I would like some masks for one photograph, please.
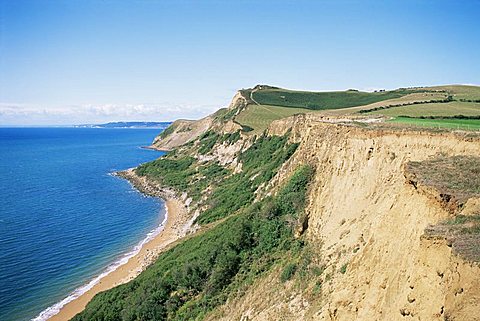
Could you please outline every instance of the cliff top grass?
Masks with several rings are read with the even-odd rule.
[[[480,103],[472,102],[450,101],[452,102],[438,103],[434,103],[414,104],[383,109],[370,112],[367,114],[379,114],[392,117],[403,116],[415,117],[442,116],[454,116],[458,115],[471,116],[480,116]]]
[[[445,238],[452,247],[453,251],[462,258],[472,262],[480,262],[480,212],[476,215],[468,215],[470,216],[459,215],[454,218],[447,220],[435,225],[427,227],[425,231],[425,236],[431,238]]]
[[[297,91],[282,89],[263,89],[252,91],[251,96],[255,102],[261,105],[267,105],[296,108],[304,108],[310,110],[322,110],[346,108],[365,105],[389,99],[398,98],[417,91],[416,89],[400,89],[389,91],[365,92],[355,90],[324,92],[319,92]]]
[[[406,170],[414,174],[418,184],[430,186],[437,190],[442,200],[455,204],[461,208],[469,198],[480,197],[480,157],[470,156],[457,156],[449,157],[439,156],[429,160],[418,162],[409,162],[406,167]],[[452,218],[428,227],[425,231],[425,236],[430,237],[438,237],[447,239],[455,252],[463,258],[471,261],[480,262],[480,209],[475,209],[471,215],[457,215]]]
[[[463,202],[472,197],[480,197],[480,157],[472,156],[456,156],[450,157],[438,156],[431,159],[419,162],[409,162],[406,166],[407,171],[414,174],[417,181],[420,184],[433,187],[441,193],[451,195],[461,202]]]
[[[245,125],[253,129],[252,134],[256,134],[260,133],[268,127],[273,121],[291,116],[296,114],[314,112],[314,111],[304,108],[295,108],[275,106],[265,105],[259,105],[251,104],[235,118],[238,123]]]
[[[479,131],[480,129],[480,119],[472,119],[438,118],[434,119],[424,118],[402,117],[400,116],[388,121],[387,124],[397,124],[406,126],[410,127],[421,128],[442,129],[456,130]]]

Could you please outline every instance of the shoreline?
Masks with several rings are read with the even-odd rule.
[[[167,152],[171,151],[171,149],[159,148],[156,147],[152,145],[148,145],[150,146],[141,146],[142,149],[145,149],[158,151]]]
[[[43,315],[41,314],[34,319],[38,320],[59,321],[69,320],[82,311],[85,307],[97,293],[107,290],[130,281],[136,277],[151,264],[152,264],[159,255],[167,249],[169,245],[186,235],[190,229],[192,221],[188,215],[186,207],[181,200],[177,198],[172,190],[166,189],[157,184],[135,174],[134,169],[127,170],[114,173],[114,175],[121,177],[129,181],[134,188],[147,195],[162,198],[165,202],[166,211],[164,220],[152,233],[154,233],[152,237],[147,236],[144,240],[139,243],[139,251],[133,255],[110,271],[106,268],[104,272],[86,284],[72,292],[68,297],[52,306],[41,312],[43,313],[71,297],[77,291],[96,281],[93,286],[64,305],[60,309],[56,314],[39,318]]]

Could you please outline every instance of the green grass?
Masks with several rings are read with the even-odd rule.
[[[453,101],[454,102],[442,103],[429,103],[395,107],[370,112],[367,114],[379,114],[392,117],[401,116],[419,117],[422,116],[453,116],[457,115],[472,116],[480,116],[480,103],[463,102]]]
[[[426,119],[416,118],[400,117],[396,117],[388,122],[412,126],[416,127],[437,128],[453,129],[470,130],[480,130],[480,120],[474,119]]]
[[[257,134],[263,132],[270,124],[272,122],[276,120],[291,116],[295,114],[303,113],[312,112],[312,110],[301,108],[295,108],[274,106],[264,105],[257,105],[251,104],[235,118],[237,122],[242,125],[247,126],[253,128],[252,134]]]
[[[303,108],[314,110],[323,110],[345,108],[365,105],[389,99],[398,98],[413,92],[413,90],[401,89],[392,91],[378,92],[362,92],[353,90],[332,92],[316,92],[294,91],[282,89],[268,89],[253,92],[253,98],[259,105],[270,105],[286,107]]]

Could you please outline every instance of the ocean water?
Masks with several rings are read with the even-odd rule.
[[[143,241],[148,233],[158,228],[165,216],[163,200],[143,196],[126,181],[110,174],[114,171],[126,169],[159,157],[163,153],[139,148],[149,144],[161,129],[108,129],[86,128],[0,128],[0,321],[29,320],[38,316],[41,312],[69,296],[74,290],[86,285],[103,272],[119,263]]]

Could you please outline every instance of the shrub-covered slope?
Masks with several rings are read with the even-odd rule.
[[[97,295],[88,305],[84,312],[76,316],[73,320],[201,320],[206,313],[242,291],[258,276],[268,271],[273,264],[294,249],[300,250],[304,244],[301,240],[295,240],[293,236],[293,222],[302,215],[308,183],[312,174],[312,169],[308,166],[299,167],[291,178],[281,189],[277,195],[252,204],[245,204],[241,210],[220,224],[181,243],[159,257],[155,263],[133,281]],[[232,210],[226,209],[222,216],[233,214]]]

